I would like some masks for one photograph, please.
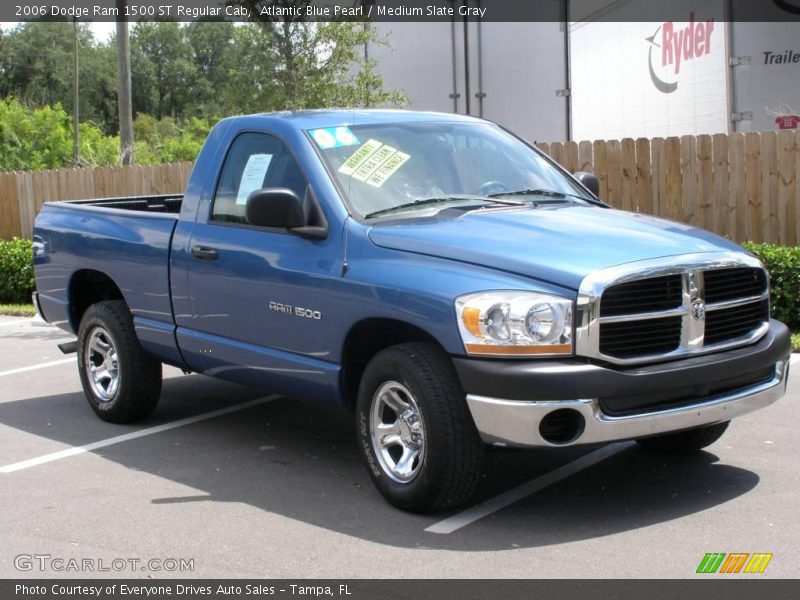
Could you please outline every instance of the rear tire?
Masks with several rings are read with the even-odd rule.
[[[467,407],[465,397],[449,358],[433,344],[409,343],[391,347],[378,353],[367,366],[360,384],[357,406],[357,423],[359,446],[374,484],[385,498],[396,507],[413,512],[435,511],[463,503],[472,495],[481,474],[483,445]]]
[[[712,444],[721,438],[729,426],[730,420],[722,423],[646,438],[636,440],[641,446],[650,450],[666,453],[687,453],[696,452]]]
[[[79,373],[86,398],[94,411],[102,420],[115,423],[131,423],[145,419],[153,412],[159,399],[162,379],[161,363],[146,354],[142,348],[136,335],[131,314],[124,301],[107,301],[91,305],[86,311],[79,327],[77,348]]]

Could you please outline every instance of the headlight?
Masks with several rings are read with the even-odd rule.
[[[504,291],[495,291],[470,294],[457,298],[455,303],[460,333],[468,355],[510,356],[535,355],[539,356],[556,355],[567,355],[572,353],[573,300],[543,293]]]

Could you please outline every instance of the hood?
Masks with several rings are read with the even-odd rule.
[[[681,254],[726,251],[743,251],[739,246],[707,231],[646,215],[596,207],[572,205],[559,205],[547,207],[472,211],[455,218],[414,219],[375,226],[370,229],[369,238],[378,246],[486,266],[576,289],[587,274],[596,270],[621,264]]]

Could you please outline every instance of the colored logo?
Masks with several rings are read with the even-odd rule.
[[[741,573],[750,574],[760,574],[765,571],[773,556],[773,553],[706,553],[696,570],[696,573],[707,574],[737,574]]]
[[[678,88],[680,71],[682,66],[710,53],[711,49],[711,39],[715,24],[713,20],[694,22],[694,12],[690,12],[689,24],[684,28],[677,28],[673,22],[665,22],[658,27],[652,36],[645,38],[650,45],[648,55],[649,74],[654,85],[660,92],[667,94],[675,92]]]
[[[361,143],[348,127],[344,126],[332,127],[312,130],[311,134],[314,140],[321,149],[326,149],[357,145]]]
[[[776,118],[775,121],[779,129],[785,130],[792,129],[797,129],[800,125],[800,115],[783,115]]]

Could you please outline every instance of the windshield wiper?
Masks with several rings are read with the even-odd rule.
[[[420,206],[437,204],[456,201],[478,201],[490,204],[497,204],[517,206],[525,204],[524,202],[497,199],[492,196],[464,196],[443,196],[418,199],[410,202],[378,210],[367,214],[364,218],[371,218],[377,216]]]
[[[601,206],[608,206],[607,204],[599,200],[578,195],[553,190],[528,188],[524,189],[489,194],[488,197],[493,198],[499,198],[509,196],[523,196],[527,195],[536,196],[547,196],[566,200],[569,199],[577,199]]]

